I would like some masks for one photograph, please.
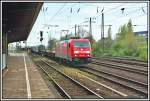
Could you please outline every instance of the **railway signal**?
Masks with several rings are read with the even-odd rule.
[[[43,31],[40,31],[40,40],[42,44],[43,36]]]
[[[40,31],[40,37],[43,37],[43,31]]]
[[[41,36],[40,40],[42,43],[43,38]]]

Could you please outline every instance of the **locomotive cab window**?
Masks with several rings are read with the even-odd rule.
[[[74,42],[74,47],[90,47],[90,46],[89,42]]]

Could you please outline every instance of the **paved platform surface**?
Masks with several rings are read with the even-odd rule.
[[[24,99],[29,98],[29,99],[36,98],[55,98],[54,94],[52,92],[47,86],[37,68],[26,53],[19,53],[17,54],[10,54],[10,56],[8,56],[8,69],[3,72],[3,76],[2,91],[2,95],[3,99],[18,98]]]

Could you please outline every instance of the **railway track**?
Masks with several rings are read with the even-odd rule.
[[[120,63],[128,64],[132,65],[141,66],[147,68],[148,67],[148,63],[145,61],[134,59],[127,58],[115,57],[102,57],[104,58],[93,57],[93,59],[102,60],[110,61]]]
[[[115,85],[119,85],[123,87],[125,88],[123,89],[127,89],[128,87],[129,91],[131,91],[129,90],[136,92],[138,94],[140,95],[138,96],[145,96],[140,98],[147,98],[148,94],[147,89],[148,89],[148,85],[145,83],[139,82],[135,80],[130,79],[123,77],[122,77],[118,75],[112,74],[105,71],[99,70],[94,69],[96,68],[85,67],[87,68],[80,68],[80,70],[96,76],[100,78],[102,78],[107,81],[114,83]],[[96,83],[98,81],[94,81],[94,79],[86,77],[84,78],[88,78],[86,79],[90,80],[95,82],[91,83],[92,84],[95,86],[96,85],[92,83]],[[99,94],[104,96],[101,97],[106,98],[108,97],[105,97],[105,93],[104,95],[101,93]],[[106,93],[108,93],[115,92],[109,89],[110,91]],[[45,61],[47,65],[51,65],[49,63]],[[82,84],[86,84],[83,82],[85,81],[81,82]],[[103,89],[104,92],[106,89]],[[87,87],[91,89],[93,88]],[[91,90],[95,92],[97,91]],[[52,64],[55,66],[57,65]],[[105,86],[106,85],[102,86],[105,87]],[[128,94],[127,92],[127,94],[126,97]],[[125,96],[124,94],[124,96],[123,99]],[[126,98],[128,98],[127,96]],[[108,88],[107,89],[108,91]]]
[[[102,99],[103,97],[94,92],[85,86],[81,84],[81,83],[65,74],[60,71],[51,65],[46,63],[46,62],[42,60],[38,65],[48,77],[52,80],[55,85],[59,90],[64,97],[69,99],[80,98],[97,98]]]
[[[124,65],[120,65],[116,64],[118,63],[114,64],[108,62],[100,61],[95,61],[90,63],[98,65],[106,66],[110,68],[113,68],[122,70],[134,73],[143,74],[141,75],[146,75],[147,76],[148,75],[148,71],[144,69],[140,68],[136,68],[130,67]]]
[[[86,76],[82,74],[76,74],[78,75],[82,75],[83,78],[81,78],[77,76],[74,76],[67,74],[79,82],[83,84],[90,89],[100,95],[104,98],[126,98],[127,96],[127,95],[123,93],[112,88],[100,83],[101,82],[98,82],[93,79]],[[46,64],[49,65],[49,63],[45,61]],[[96,89],[99,88],[99,90]],[[61,71],[63,71],[62,69]]]
[[[97,77],[105,79],[105,81],[107,81],[111,82],[117,86],[118,85],[119,85],[124,89],[129,89],[129,92],[130,90],[133,94],[134,91],[134,94],[132,95],[136,95],[135,96],[131,96],[131,94],[129,98],[131,97],[132,98],[137,98],[135,97],[140,98],[147,98],[148,94],[147,93],[147,88],[148,90],[147,86],[149,85],[145,84],[142,83],[141,85],[141,82],[137,82],[133,80],[132,81],[126,80],[124,80],[125,78],[122,80],[122,79],[110,76],[104,75],[98,72],[96,74],[95,70],[89,70],[89,68],[85,67],[87,68],[82,68],[78,69],[84,72],[86,72],[93,75],[97,76]]]
[[[109,73],[101,70],[97,69],[87,66],[83,67],[85,68],[80,68],[80,70],[90,73],[96,76],[107,80],[114,83],[122,86],[135,91],[135,92],[139,93],[145,97],[148,97],[148,91],[147,93],[148,89],[148,84],[144,83],[134,80],[130,79],[114,74]]]

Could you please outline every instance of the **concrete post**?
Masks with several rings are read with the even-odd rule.
[[[8,47],[7,36],[7,32],[6,34],[2,34],[2,66],[3,70],[5,68],[7,68],[7,59],[8,51]]]

